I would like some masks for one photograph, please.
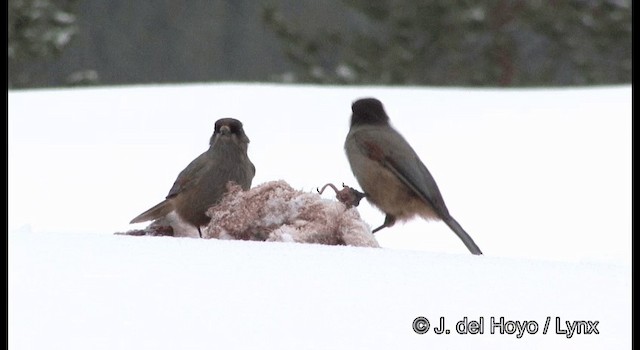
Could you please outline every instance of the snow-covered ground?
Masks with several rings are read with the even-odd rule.
[[[571,89],[458,89],[290,86],[255,84],[208,84],[143,87],[40,90],[9,92],[9,201],[9,346],[13,349],[62,348],[66,349],[313,348],[373,349],[442,347],[457,348],[629,348],[631,343],[631,94],[630,86]],[[312,191],[328,182],[358,187],[342,150],[353,100],[371,95],[382,100],[394,126],[408,139],[437,181],[449,210],[480,246],[486,256],[474,257],[443,223],[417,220],[381,231],[376,237],[384,249],[150,237],[115,236],[111,233],[145,226],[127,224],[131,218],[163,199],[180,170],[206,148],[215,120],[224,117],[240,118],[251,141],[249,155],[258,170],[253,185],[282,178],[298,189]],[[531,334],[491,334],[491,316],[509,321],[529,321]],[[455,322],[484,318],[484,334],[459,335]],[[358,210],[371,227],[381,224],[385,216],[363,200]],[[569,328],[564,321],[581,321],[586,330],[598,329],[599,334],[555,334]],[[419,336],[411,329],[414,318],[425,315],[432,323],[428,333]],[[450,335],[433,333],[443,316]],[[548,316],[548,334],[542,334]]]

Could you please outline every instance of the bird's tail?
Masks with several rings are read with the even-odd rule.
[[[170,201],[165,200],[146,211],[131,220],[130,224],[137,223],[154,220],[162,217],[166,215],[172,211],[173,207]]]
[[[480,249],[473,240],[468,234],[453,217],[449,216],[448,218],[442,219],[456,234],[462,241],[472,254],[479,255],[483,255]]]

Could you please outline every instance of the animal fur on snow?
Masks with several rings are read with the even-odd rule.
[[[364,194],[346,186],[340,191],[332,185],[338,200],[323,199],[318,193],[306,193],[294,189],[284,181],[272,181],[260,185],[245,192],[235,183],[228,183],[228,192],[218,204],[208,209],[207,215],[212,218],[208,226],[202,230],[203,238],[235,239],[242,240],[275,241],[375,247],[380,247],[369,227],[360,217],[355,207]],[[198,237],[198,232],[194,227],[182,222],[175,213],[171,212],[167,216],[153,222],[143,230],[133,230],[118,234],[141,236],[153,236]]]
[[[212,218],[210,223],[203,231],[203,238],[298,242],[356,246],[379,247],[369,227],[360,217],[355,208],[348,208],[341,202],[321,198],[318,194],[299,191],[294,189],[284,181],[271,181],[244,192],[239,186],[232,183],[228,185],[228,191],[219,204],[210,208],[206,214]]]

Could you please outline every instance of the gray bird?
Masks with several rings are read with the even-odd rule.
[[[345,142],[345,150],[353,173],[364,192],[368,201],[386,214],[384,223],[373,231],[374,233],[384,228],[393,226],[396,220],[406,220],[416,216],[428,219],[443,220],[460,238],[472,254],[483,254],[473,240],[449,213],[436,183],[424,164],[410,145],[389,123],[389,118],[379,100],[373,98],[359,99],[352,104],[351,126]]]
[[[249,189],[255,173],[255,168],[247,154],[249,139],[244,132],[242,123],[238,120],[230,118],[216,120],[214,132],[209,141],[210,148],[191,162],[177,177],[165,200],[133,219],[130,223],[138,223],[162,218],[174,210],[183,221],[196,227],[202,238],[200,227],[209,223],[210,219],[205,213],[209,207],[217,203],[227,191],[226,184],[231,181],[235,182],[245,190]]]

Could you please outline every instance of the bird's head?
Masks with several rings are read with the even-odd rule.
[[[378,99],[372,98],[365,98],[355,101],[352,105],[352,109],[351,126],[360,125],[385,125],[389,124],[389,118],[384,109],[383,105]]]
[[[210,140],[210,145],[213,146],[216,142],[225,141],[233,141],[246,147],[250,141],[244,131],[242,122],[236,119],[230,118],[224,118],[216,121],[215,125],[214,132]]]

